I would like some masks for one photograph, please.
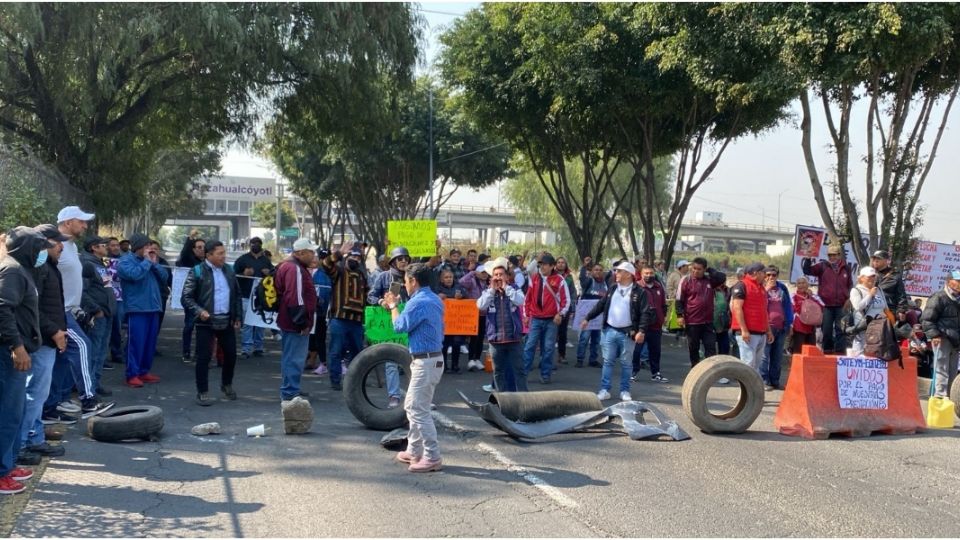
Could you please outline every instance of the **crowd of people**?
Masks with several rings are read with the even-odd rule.
[[[401,366],[386,364],[385,381],[388,409],[404,406],[411,424],[408,448],[396,456],[416,473],[439,469],[441,461],[429,409],[441,375],[459,373],[464,354],[467,371],[482,371],[486,349],[494,368],[486,391],[523,392],[534,369],[541,385],[549,385],[559,364],[567,364],[568,335],[578,303],[590,301],[580,315],[574,368],[598,367],[597,398],[611,400],[614,380],[619,378],[619,400],[632,400],[631,387],[647,369],[651,383],[669,382],[660,370],[664,333],[686,340],[690,366],[717,354],[733,354],[758,371],[769,392],[780,388],[784,355],[810,345],[840,356],[864,354],[867,321],[888,319],[898,338],[931,366],[936,396],[946,395],[956,374],[960,337],[960,270],[948,274],[945,288],[932,296],[922,311],[906,294],[903,280],[885,251],[874,252],[869,265],[853,271],[839,246],[829,246],[826,260],[803,259],[802,272],[818,281],[815,293],[807,277],[798,278],[793,295],[775,266],[753,263],[738,271],[735,279],[710,266],[704,258],[681,260],[667,273],[663,261],[619,260],[608,268],[586,256],[577,269],[548,252],[494,258],[471,249],[465,255],[457,248],[415,261],[403,246],[381,256],[372,272],[366,266],[363,245],[348,242],[332,250],[299,238],[288,257],[276,265],[258,237],[247,240],[248,251],[230,265],[223,242],[188,237],[175,265],[188,269],[180,300],[183,307],[182,359],[195,367],[196,405],[208,406],[218,401],[209,390],[209,367],[214,361],[220,368],[220,395],[228,402],[238,398],[233,382],[237,357],[263,356],[265,339],[274,332],[282,343],[280,401],[309,397],[300,387],[304,371],[329,376],[331,390],[339,391],[352,359],[364,348],[365,308],[376,304],[391,312],[395,331],[408,333],[413,362],[408,388],[401,388]],[[102,372],[123,364],[126,385],[136,389],[161,380],[151,372],[174,271],[162,257],[159,243],[139,233],[126,240],[83,235],[94,215],[69,206],[59,213],[56,224],[16,227],[5,234],[0,262],[0,342],[11,351],[10,361],[0,362],[0,493],[18,493],[41,457],[64,455],[64,447],[46,442],[57,434],[44,427],[101,414],[113,406],[110,389],[102,386]],[[472,336],[443,335],[443,299],[473,300],[478,308],[478,333]],[[277,332],[243,323],[257,278],[271,282]]]

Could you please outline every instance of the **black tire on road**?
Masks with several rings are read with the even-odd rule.
[[[369,386],[366,382],[368,377],[373,375],[381,366],[389,362],[395,363],[408,374],[410,373],[411,356],[407,348],[397,344],[381,343],[364,349],[352,360],[343,382],[343,391],[346,404],[351,413],[363,424],[370,429],[388,431],[402,427],[407,424],[406,412],[402,406],[391,409],[379,406],[372,401],[368,393]],[[377,389],[385,394],[386,389]]]
[[[960,377],[955,377],[955,378],[949,390],[949,397],[953,402],[955,406],[955,414],[960,417]]]
[[[684,410],[694,424],[704,432],[710,434],[735,434],[742,433],[749,429],[762,411],[765,394],[763,380],[754,369],[737,358],[726,355],[717,355],[704,360],[691,369],[682,386],[682,403]],[[707,396],[710,389],[721,378],[727,378],[739,384],[740,394],[736,405],[726,413],[714,414],[709,410]]]
[[[162,430],[164,423],[163,412],[158,406],[130,406],[111,409],[101,415],[91,417],[88,422],[87,429],[89,436],[95,440],[103,442],[117,442],[125,440],[138,439],[146,440],[156,436]]]

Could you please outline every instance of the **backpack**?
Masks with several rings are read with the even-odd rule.
[[[805,298],[801,304],[798,316],[799,319],[803,324],[814,327],[821,325],[823,320],[823,309],[821,305],[812,298]]]
[[[900,348],[892,327],[886,317],[878,316],[868,322],[864,336],[865,347],[864,348],[864,356],[876,358],[887,361],[900,360],[902,365],[902,361]]]
[[[716,289],[714,297],[714,326],[715,332],[723,332],[730,329],[731,323],[731,317],[725,292]]]
[[[268,324],[273,324],[279,309],[279,297],[275,282],[276,267],[258,282],[254,290],[252,301],[252,311],[262,318],[263,321]]]

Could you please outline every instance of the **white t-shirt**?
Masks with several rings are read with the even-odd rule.
[[[80,307],[83,288],[82,267],[79,257],[77,246],[73,240],[63,241],[63,250],[58,262],[58,269],[62,275],[64,295],[65,310],[69,311]]]
[[[630,310],[631,287],[618,286],[608,293],[610,298],[610,306],[607,317],[606,324],[615,328],[626,328],[632,326],[632,322]]]

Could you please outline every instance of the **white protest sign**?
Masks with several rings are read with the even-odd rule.
[[[170,297],[171,305],[171,309],[176,310],[182,310],[181,298],[184,285],[191,269],[191,268],[180,267],[172,268],[172,289]]]
[[[803,258],[813,258],[818,261],[827,259],[827,248],[831,241],[826,229],[815,227],[797,225],[796,230],[790,276],[790,282],[795,283],[797,279],[803,275],[802,262]],[[850,243],[845,243],[844,247],[847,259],[852,269],[852,273],[855,277],[859,266]],[[818,279],[814,276],[807,275],[810,285],[817,285]]]
[[[573,326],[577,331],[581,329],[580,324],[597,304],[600,301],[596,299],[584,299],[578,301],[576,305],[576,309],[574,317]],[[588,322],[587,330],[602,330],[602,316],[598,316]]]
[[[905,284],[906,293],[911,296],[927,297],[944,288],[946,274],[955,269],[960,269],[960,245],[947,244],[930,242],[917,242],[917,253],[910,260],[909,270],[904,273],[903,277]]]
[[[839,401],[840,409],[887,409],[889,400],[888,363],[879,359],[859,357],[839,357],[837,361],[837,382]]]

